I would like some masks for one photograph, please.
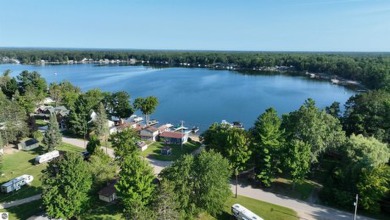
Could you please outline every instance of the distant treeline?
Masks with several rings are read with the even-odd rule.
[[[161,64],[175,66],[185,62],[191,66],[200,66],[220,64],[229,65],[234,65],[235,69],[246,70],[250,70],[259,68],[281,66],[293,67],[292,70],[300,72],[324,73],[341,77],[348,79],[359,81],[370,89],[383,89],[390,90],[390,53],[326,53],[314,52],[310,53],[298,52],[230,52],[226,51],[222,52],[212,51],[171,51],[127,50],[57,49],[22,49],[2,48],[0,51],[0,58],[7,57],[17,59],[23,64],[33,64],[38,63],[42,60],[50,62],[56,62],[63,63],[71,60],[79,62],[85,58],[96,61],[105,59],[112,60],[126,60],[135,59],[139,61],[147,62],[151,65],[156,64]]]

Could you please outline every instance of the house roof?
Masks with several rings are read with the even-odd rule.
[[[173,126],[170,124],[165,124],[159,127],[158,128],[159,132],[162,133],[171,127]]]
[[[39,142],[37,141],[39,140],[34,139],[30,139],[28,140],[27,140],[24,142],[26,147],[27,146],[33,145]]]
[[[185,134],[177,132],[171,132],[167,131],[169,132],[165,132],[160,135],[161,137],[170,138],[180,139],[184,137],[185,135]]]
[[[98,193],[98,194],[106,197],[110,197],[112,195],[116,192],[115,186],[116,180],[114,180],[105,187],[101,189]]]
[[[158,129],[157,128],[153,126],[148,126],[150,127],[146,127],[142,130],[145,130],[153,133],[154,132],[158,131]]]

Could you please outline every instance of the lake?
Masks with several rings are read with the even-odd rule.
[[[343,105],[355,92],[344,87],[334,85],[329,82],[311,80],[304,77],[277,75],[244,75],[233,71],[215,70],[200,68],[165,68],[161,69],[142,66],[124,66],[114,65],[102,66],[91,64],[65,65],[50,65],[42,66],[28,65],[4,64],[0,67],[1,73],[8,69],[12,70],[12,76],[17,76],[22,70],[37,71],[50,83],[66,80],[78,86],[84,91],[94,88],[99,88],[105,91],[113,92],[123,90],[127,91],[133,99],[137,97],[156,96],[160,103],[152,117],[163,123],[168,122],[177,125],[182,119],[186,127],[199,126],[201,130],[205,130],[214,122],[221,122],[221,120],[234,121],[241,121],[246,128],[250,128],[258,116],[270,107],[274,107],[280,115],[298,109],[306,99],[311,98],[315,100],[318,107],[323,108],[335,101],[339,102]]]

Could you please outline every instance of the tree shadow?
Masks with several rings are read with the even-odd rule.
[[[41,199],[34,201],[20,205],[13,207],[5,209],[10,215],[15,217],[15,219],[28,219],[33,216],[43,216],[44,212],[44,210]],[[14,218],[10,218],[8,219],[12,219]]]

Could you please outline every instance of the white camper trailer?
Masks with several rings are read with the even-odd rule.
[[[1,192],[7,193],[18,190],[22,187],[21,186],[31,183],[33,180],[33,176],[29,175],[23,175],[18,177],[17,177],[8,182],[1,185]]]
[[[59,155],[60,155],[58,150],[54,150],[54,151],[49,152],[42,155],[37,156],[35,159],[35,163],[38,164],[42,163],[47,162],[57,157],[59,157]]]
[[[241,220],[263,220],[263,219],[246,208],[239,204],[234,204],[231,208],[231,210],[236,219]]]

